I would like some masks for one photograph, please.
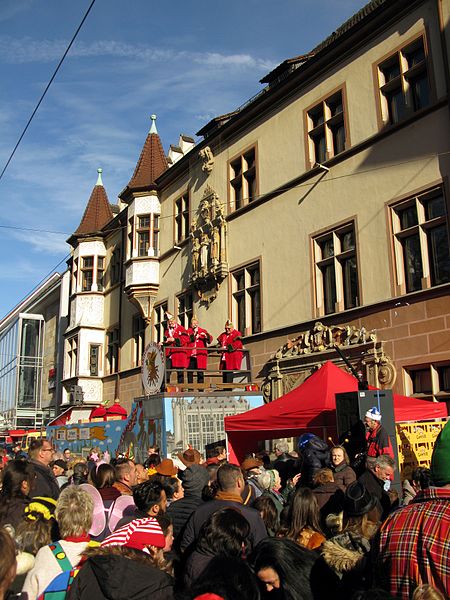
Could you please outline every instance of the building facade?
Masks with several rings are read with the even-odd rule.
[[[196,144],[184,135],[165,157],[154,119],[133,175],[112,210],[101,182],[96,185],[79,228],[69,241],[72,247],[69,327],[65,334],[64,401],[68,402],[71,386],[80,385],[87,403],[119,398],[126,403],[141,395],[140,360],[147,341],[162,341],[167,309],[186,327],[194,312],[202,325],[216,337],[229,317],[242,333],[252,358],[252,379],[260,384],[268,401],[297,386],[326,359],[344,365],[343,355],[371,384],[434,401],[450,401],[450,274],[449,219],[450,209],[449,0],[373,0],[308,54],[286,60],[263,79],[263,91],[236,111],[213,119],[197,133],[202,139]]]
[[[56,415],[60,400],[58,381],[61,377],[61,355],[59,345],[61,332],[60,315],[61,283],[63,277],[56,273],[46,280],[0,322],[0,418],[2,429],[40,428],[47,419]]]

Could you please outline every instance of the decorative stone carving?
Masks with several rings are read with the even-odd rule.
[[[207,186],[200,203],[197,218],[191,229],[190,237],[191,241],[192,273],[192,284],[197,290],[199,297],[204,301],[209,303],[213,301],[221,283],[228,274],[229,270],[227,260],[226,233],[226,223],[222,206],[216,193],[211,187]]]
[[[200,150],[199,155],[202,161],[202,171],[208,174],[212,172],[214,165],[214,160],[215,162],[214,156],[210,147],[206,145],[206,147]]]

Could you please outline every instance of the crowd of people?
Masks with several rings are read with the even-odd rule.
[[[395,465],[387,445],[380,444],[366,459],[366,469],[360,474],[354,472],[344,446],[332,446],[311,433],[300,436],[296,453],[283,440],[276,443],[273,456],[263,452],[245,456],[240,465],[228,463],[224,447],[217,447],[204,460],[199,450],[191,447],[171,458],[161,457],[158,448],[149,448],[146,463],[137,464],[127,457],[112,459],[93,448],[88,460],[72,456],[69,449],[56,456],[49,440],[39,438],[31,444],[28,455],[11,458],[2,469],[0,499],[0,598],[89,600],[102,599],[256,600],[267,598],[292,600],[387,599],[437,600],[450,597],[450,423],[446,424],[435,444],[430,469],[416,468],[400,494],[386,483],[393,480]],[[368,412],[366,426],[373,415],[380,428],[379,414]]]
[[[200,327],[196,316],[192,317],[190,327],[187,329],[178,323],[173,314],[167,312],[165,316],[167,320],[167,327],[164,333],[164,341],[166,360],[166,383],[170,382],[171,371],[177,371],[177,383],[183,383],[186,369],[188,383],[192,383],[196,372],[197,383],[204,384],[204,373],[207,368],[208,360],[208,347],[213,341],[213,337],[207,330]],[[242,333],[233,327],[232,321],[227,320],[223,332],[218,336],[216,347],[221,351],[219,368],[223,373],[223,383],[232,383],[234,371],[240,371],[243,354]]]

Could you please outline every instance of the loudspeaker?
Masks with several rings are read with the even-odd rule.
[[[336,418],[339,440],[346,448],[351,460],[358,452],[364,452],[366,447],[365,436],[364,418],[367,411],[374,406],[378,408],[382,416],[381,424],[388,433],[394,453],[394,458],[397,467],[395,473],[393,485],[398,489],[400,482],[398,463],[398,450],[396,436],[392,390],[361,390],[356,392],[340,393],[335,395],[336,401]]]

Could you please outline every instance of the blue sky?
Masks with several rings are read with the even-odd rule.
[[[170,144],[177,144],[180,133],[192,136],[213,117],[234,110],[261,89],[260,78],[285,59],[309,51],[363,5],[365,0],[230,0],[223,2],[200,0],[173,0],[169,2],[145,0],[97,0],[93,8],[0,184],[0,319],[25,297],[70,251],[65,241],[78,225],[97,177],[96,168],[103,167],[103,180],[110,202],[116,202],[117,196],[129,181],[150,125],[149,115],[156,112],[158,130],[167,153]],[[0,172],[28,119],[89,5],[91,0],[0,0]],[[32,232],[23,229],[46,230],[59,233]],[[63,271],[64,263],[56,270]]]

